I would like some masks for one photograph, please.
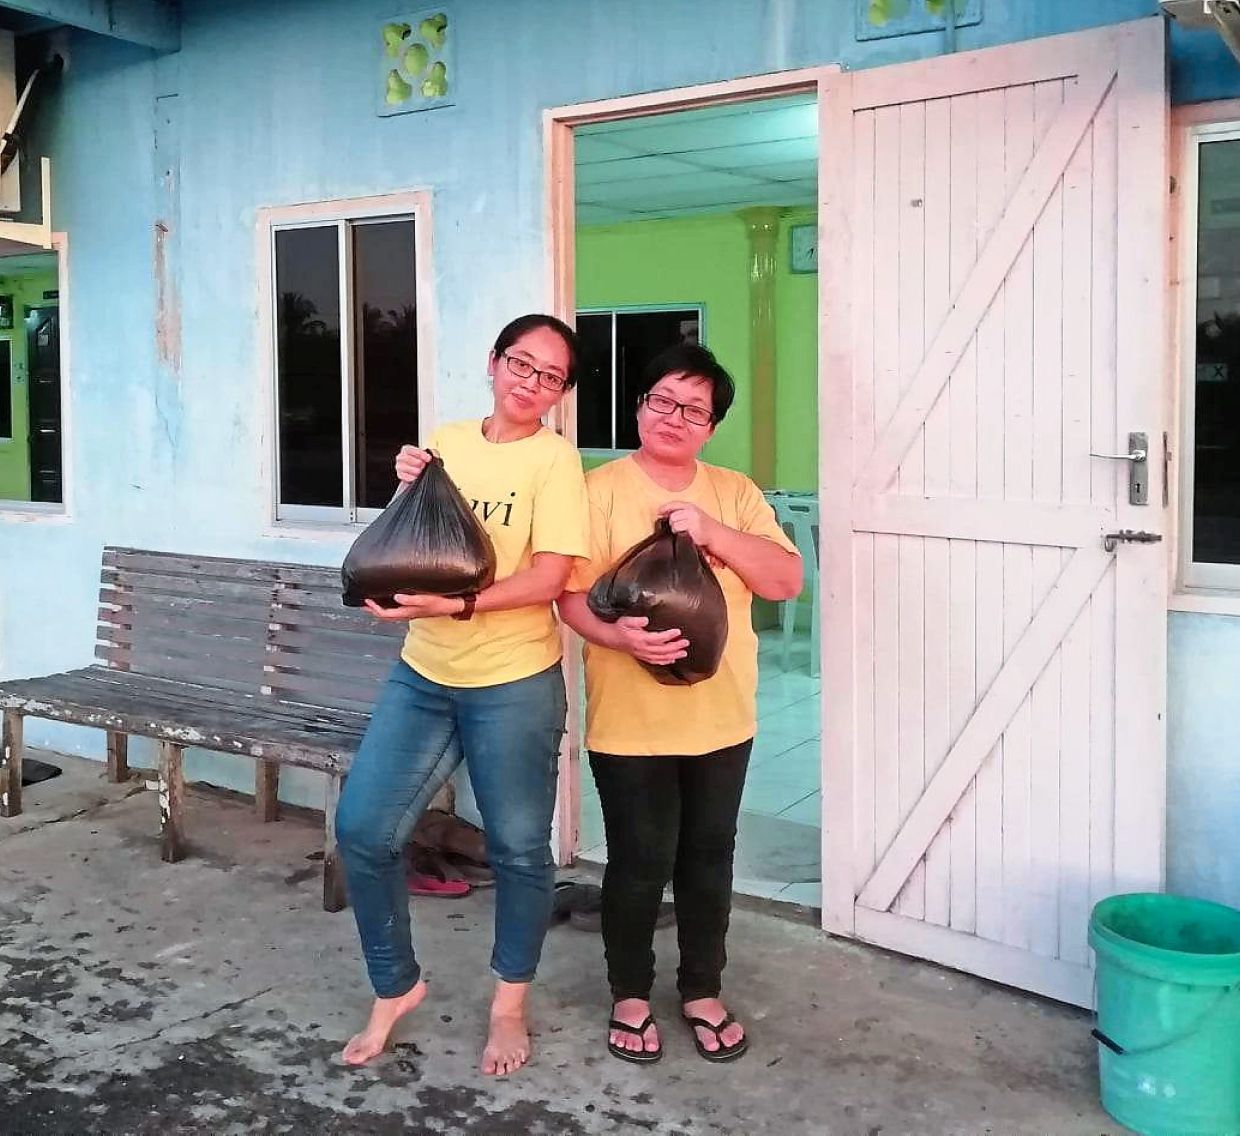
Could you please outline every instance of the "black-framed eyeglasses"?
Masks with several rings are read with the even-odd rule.
[[[660,415],[670,415],[679,410],[684,421],[695,426],[706,427],[714,424],[716,418],[711,410],[698,405],[681,403],[664,395],[653,393],[647,393],[642,400],[651,411]]]
[[[511,374],[520,379],[527,379],[532,376],[536,376],[538,384],[545,389],[557,392],[564,391],[566,384],[566,378],[548,371],[540,370],[528,361],[505,352],[503,355],[507,368]]]

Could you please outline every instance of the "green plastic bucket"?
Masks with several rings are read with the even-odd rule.
[[[1102,1105],[1113,1118],[1143,1136],[1240,1136],[1240,911],[1222,905],[1170,895],[1136,894],[1111,897],[1094,907],[1088,937],[1097,957],[1097,1027],[1092,1034],[1098,1040]]]

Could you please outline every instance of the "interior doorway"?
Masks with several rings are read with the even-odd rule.
[[[59,255],[9,241],[0,241],[0,501],[61,505],[64,501],[64,425],[61,356],[61,275]]]

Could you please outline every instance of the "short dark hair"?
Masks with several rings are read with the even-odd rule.
[[[709,382],[712,388],[711,403],[716,424],[723,420],[734,401],[736,392],[734,379],[707,347],[691,343],[680,343],[663,350],[648,363],[642,375],[639,401],[645,397],[657,383],[668,375],[681,373]]]
[[[542,313],[530,313],[514,319],[501,330],[495,341],[492,351],[495,358],[499,359],[519,339],[528,332],[541,328],[547,328],[559,336],[569,351],[569,365],[565,380],[565,390],[574,387],[578,380],[582,350],[580,340],[576,332],[563,321],[551,315]]]

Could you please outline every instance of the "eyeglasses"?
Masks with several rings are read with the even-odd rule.
[[[545,389],[556,392],[563,391],[566,385],[566,379],[554,373],[538,369],[528,361],[504,352],[503,358],[510,373],[516,377],[523,380],[536,375],[538,384]]]
[[[670,415],[679,410],[684,421],[695,426],[705,427],[713,425],[715,421],[714,413],[706,408],[698,405],[680,403],[666,396],[654,393],[647,393],[642,400],[651,411],[660,415]]]

